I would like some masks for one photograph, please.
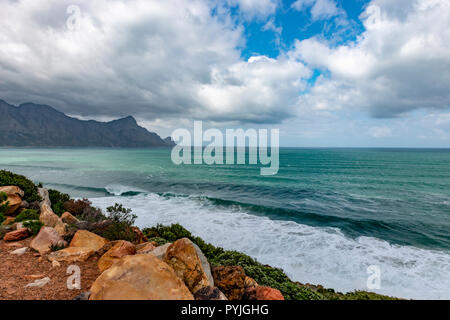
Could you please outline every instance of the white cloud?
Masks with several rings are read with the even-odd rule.
[[[313,66],[330,72],[330,77],[319,82],[303,100],[308,101],[321,101],[322,108],[366,108],[377,118],[393,117],[415,109],[441,109],[450,107],[450,23],[450,2],[446,0],[417,0],[411,5],[400,8],[403,2],[398,2],[398,7],[387,1],[373,1],[362,16],[366,30],[354,43],[332,47],[325,42],[314,38],[296,42],[295,48],[290,54]],[[387,11],[388,7],[393,11]],[[386,2],[390,5],[385,7]]]
[[[372,137],[377,138],[384,138],[389,136],[392,134],[392,130],[389,127],[383,126],[379,127],[374,127],[370,128],[369,133]]]
[[[337,7],[335,0],[297,0],[290,6],[294,9],[298,11],[303,11],[309,9],[313,20],[318,20],[327,19],[338,15],[344,12]]]
[[[263,19],[275,13],[277,9],[278,5],[278,0],[228,0],[228,3],[232,6],[239,6],[242,13],[247,19]]]

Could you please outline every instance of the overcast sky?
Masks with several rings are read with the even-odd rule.
[[[206,127],[281,128],[281,144],[285,146],[369,146],[450,147],[450,0],[221,0],[41,0],[0,0],[0,98],[16,105],[26,102],[48,104],[63,112],[84,119],[108,120],[133,114],[141,125],[164,136],[169,135],[176,128],[193,126],[193,120],[204,120]]]

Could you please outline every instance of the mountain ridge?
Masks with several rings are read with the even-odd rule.
[[[106,122],[102,122],[94,120],[81,120],[68,116],[51,106],[27,102],[15,107],[0,98],[0,146],[7,147],[164,147],[173,146],[169,138],[163,139],[158,135],[138,125],[136,119],[130,116]]]

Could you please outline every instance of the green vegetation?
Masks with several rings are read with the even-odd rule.
[[[5,219],[4,215],[5,215],[9,208],[9,201],[7,201],[8,198],[5,192],[0,192],[0,225]]]
[[[5,221],[5,217],[3,213],[0,213],[0,225]]]
[[[331,289],[325,289],[319,286],[308,286],[293,282],[281,269],[271,267],[260,263],[254,259],[242,253],[235,251],[227,251],[222,248],[213,246],[200,238],[194,236],[187,230],[179,224],[174,224],[169,227],[161,225],[143,230],[144,234],[150,239],[157,238],[161,238],[167,241],[172,242],[185,237],[196,243],[205,255],[211,265],[216,266],[220,265],[229,266],[242,266],[245,271],[246,275],[256,280],[261,285],[279,289],[287,300],[364,300],[393,299],[378,294],[360,291],[345,294],[337,293]]]
[[[42,227],[43,227],[43,223],[39,221],[27,221],[23,223],[24,227],[28,228],[32,234],[33,235],[37,235]]]
[[[49,192],[49,198],[51,202],[51,206],[54,213],[60,216],[66,211],[64,204],[70,200],[70,196],[68,194],[62,193],[56,190],[51,189],[47,191]]]
[[[23,210],[15,219],[15,222],[20,222],[32,220],[39,220],[39,215],[36,210],[29,209],[25,209],[27,210]]]
[[[40,201],[41,199],[39,195],[38,196],[38,191],[36,185],[31,181],[22,175],[15,174],[11,172],[3,170],[0,170],[0,186],[17,186],[25,192],[24,199],[29,202]]]
[[[136,241],[137,235],[132,229],[137,216],[131,213],[131,209],[124,208],[121,204],[114,204],[116,205],[107,208],[108,215],[107,219],[111,221],[111,225],[103,232],[102,236],[110,240],[124,240],[132,242]]]

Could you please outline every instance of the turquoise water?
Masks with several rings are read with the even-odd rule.
[[[216,244],[253,254],[262,261],[283,267],[290,275],[300,281],[325,284],[341,290],[363,289],[367,265],[381,265],[386,280],[379,292],[415,298],[450,298],[450,150],[388,149],[289,149],[280,149],[280,169],[278,175],[269,177],[259,175],[259,166],[239,165],[229,166],[186,165],[176,166],[170,161],[170,149],[0,149],[0,168],[24,174],[36,182],[70,193],[73,197],[88,197],[101,208],[118,201],[131,207],[139,216],[138,222],[143,226],[163,222],[181,222],[195,233]],[[430,283],[428,293],[423,293],[424,282]]]

